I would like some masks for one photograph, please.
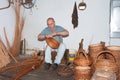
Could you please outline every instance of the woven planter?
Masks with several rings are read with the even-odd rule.
[[[94,64],[96,71],[97,69],[100,70],[98,69],[111,71],[113,72],[117,72],[117,69],[116,60],[112,53],[109,51],[100,51],[102,52],[98,53],[98,55]],[[104,55],[107,54],[111,55],[113,59],[109,59],[103,58],[101,60],[100,56],[103,55]]]

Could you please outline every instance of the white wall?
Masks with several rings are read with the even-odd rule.
[[[27,47],[30,48],[41,48],[44,46],[44,42],[41,42],[37,41],[37,35],[47,26],[46,23],[46,19],[49,17],[54,17],[57,25],[60,25],[67,29],[68,29],[69,33],[70,33],[69,37],[65,38],[64,37],[64,41],[67,46],[67,48],[73,48],[78,49],[79,43],[82,37],[83,39],[84,37],[84,48],[87,50],[89,44],[100,43],[98,42],[102,41],[106,42],[107,46],[109,43],[109,6],[110,0],[85,0],[85,1],[87,5],[87,9],[84,11],[78,11],[79,20],[79,24],[77,28],[73,29],[73,26],[71,22],[72,18],[71,17],[73,9],[74,3],[76,1],[78,6],[78,4],[83,0],[69,0],[71,1],[65,0],[51,0],[53,1],[47,0],[38,0],[36,6],[37,4],[37,8],[34,8],[32,9],[33,13],[34,14],[30,15],[30,10],[26,10],[27,14],[26,15],[26,21],[23,33],[23,38],[26,38],[27,43]]]
[[[3,41],[5,44],[6,46],[5,36],[4,38],[5,34],[4,36],[4,32],[3,28],[5,27],[8,39],[10,42],[10,46],[12,44],[14,35],[15,23],[15,13],[12,7],[9,7],[9,8],[1,10],[0,11],[0,37]],[[0,0],[0,8],[4,7],[8,5],[8,1],[6,0]]]
[[[79,43],[82,38],[84,38],[84,48],[87,50],[89,44],[100,43],[98,42],[102,41],[106,42],[106,45],[109,45],[109,6],[110,0],[83,0],[85,1],[87,5],[87,9],[84,11],[78,11],[79,20],[79,24],[77,28],[73,29],[73,26],[71,21],[72,19],[71,15],[72,15],[74,4],[75,1],[77,2],[77,6],[82,0],[48,0],[37,0],[37,7],[32,8],[32,16],[31,14],[31,10],[25,10],[26,16],[25,26],[23,31],[23,35],[22,39],[25,38],[27,42],[27,48],[40,48],[40,49],[44,47],[44,40],[43,42],[37,41],[37,37],[40,32],[47,26],[46,23],[46,19],[49,17],[54,17],[57,25],[61,25],[62,26],[68,30],[70,34],[69,37],[65,38],[64,39],[64,43],[66,44],[67,48],[71,49],[78,49]]]

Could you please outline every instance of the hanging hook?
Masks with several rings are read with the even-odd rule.
[[[9,3],[7,7],[0,8],[0,10],[6,9],[10,7],[11,0],[8,0],[8,4]]]

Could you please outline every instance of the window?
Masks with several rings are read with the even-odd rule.
[[[110,26],[110,37],[120,37],[120,0],[111,0],[111,4],[110,7],[111,5],[110,11],[111,9],[111,13]]]

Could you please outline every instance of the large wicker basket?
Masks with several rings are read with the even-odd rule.
[[[103,42],[99,42],[101,43],[93,44],[89,45],[89,51],[91,58],[92,56],[93,62],[94,62],[99,52],[103,51],[105,48],[105,43]]]
[[[96,71],[98,69],[111,71],[116,72],[117,72],[117,69],[116,60],[112,53],[109,51],[101,51],[98,55],[94,64]],[[105,57],[106,58],[100,58],[100,56],[104,55],[107,54],[111,55],[113,59],[109,59]]]
[[[106,50],[110,50],[113,54],[116,60],[116,64],[118,65],[119,72],[118,73],[117,80],[120,80],[120,46],[106,46]],[[109,55],[106,56],[111,57]]]

